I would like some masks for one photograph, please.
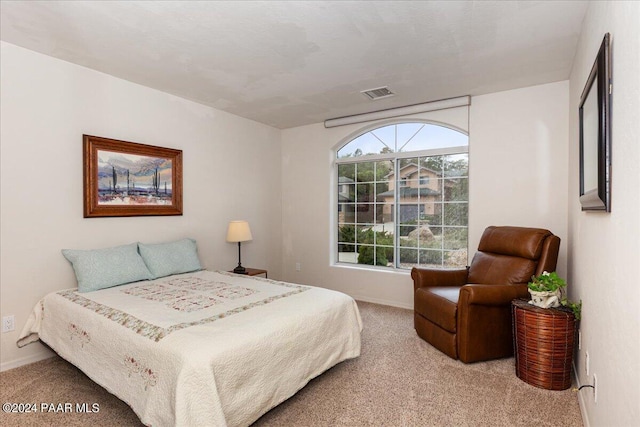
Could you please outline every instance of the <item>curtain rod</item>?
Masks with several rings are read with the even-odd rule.
[[[420,113],[424,112],[433,111],[470,105],[470,95],[459,97],[451,98],[430,102],[389,109],[367,113],[336,118],[325,120],[324,124],[325,128],[329,128],[346,125],[364,122]]]

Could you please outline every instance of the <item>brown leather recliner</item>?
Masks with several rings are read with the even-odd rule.
[[[532,275],[538,276],[544,271],[555,272],[560,242],[560,238],[543,229],[515,227],[499,227],[491,226],[484,231],[478,249],[469,268],[456,270],[446,270],[413,268],[411,273],[414,283],[414,323],[417,334],[435,347],[449,356],[467,363],[513,356],[511,300],[528,296],[527,285]]]

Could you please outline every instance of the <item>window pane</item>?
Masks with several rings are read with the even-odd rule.
[[[444,266],[448,268],[456,268],[465,267],[468,265],[467,252],[467,248],[454,251],[444,251]]]
[[[416,224],[419,216],[420,209],[418,204],[401,204],[398,209],[398,220],[400,224]]]
[[[392,246],[377,246],[377,249],[383,252],[384,257],[387,261],[389,267],[394,265],[394,247]]]
[[[356,246],[352,245],[342,244],[344,245],[339,245],[338,250],[338,262],[351,263],[356,264],[357,262],[358,254],[356,250]]]
[[[359,245],[358,250],[357,263],[360,264],[374,265],[375,256],[374,252],[375,252],[373,245]]]
[[[339,182],[353,183],[355,179],[355,172],[356,164],[350,163],[352,164],[338,164],[338,172]]]
[[[338,230],[338,242],[340,247],[345,246],[341,243],[348,243],[355,244],[356,241],[355,236],[355,231],[356,229],[354,225],[344,224],[340,224]]]
[[[347,203],[338,203],[338,223],[355,223],[355,204]]]
[[[420,169],[423,169],[431,172],[439,177],[442,177],[442,173],[444,161],[444,156],[430,156],[428,157],[421,157],[419,160]]]
[[[375,256],[376,261],[375,265],[387,267],[391,263],[393,263],[393,248],[390,249],[385,247],[376,246],[376,258]],[[389,251],[391,253],[390,260],[388,255]]]
[[[370,131],[351,141],[340,149],[337,151],[337,158],[358,157],[369,154],[376,154],[382,152],[386,146],[375,137]]]
[[[466,226],[468,223],[468,203],[444,203],[444,225],[457,225]]]
[[[449,155],[445,156],[444,168],[445,168],[447,178],[448,177],[468,177],[468,155],[466,152],[465,154]]]
[[[401,197],[417,197],[418,193],[419,183],[417,169],[411,176],[406,178],[402,178],[400,187],[410,191],[404,193],[402,191],[400,192]],[[415,177],[417,179],[411,179]]]
[[[389,182],[377,182],[375,186],[376,190],[377,201],[384,202],[388,199],[389,203],[393,203],[393,191],[389,192]]]
[[[402,178],[400,182],[400,188],[404,188],[417,189],[418,187],[418,180],[416,179],[409,179],[411,178],[415,178],[419,175],[417,173],[413,173],[410,177]],[[413,195],[414,197],[418,195],[418,191],[414,191]],[[410,197],[410,195],[409,194],[405,195]]]
[[[442,225],[442,203],[424,203],[424,209],[425,213],[421,220],[423,222],[428,223],[431,227],[438,226]]]
[[[419,252],[419,264],[425,266],[438,267],[438,268],[442,266],[442,261],[443,253],[439,250],[435,250],[421,249]]]
[[[382,204],[382,213],[382,217],[376,222],[380,223],[389,224],[387,225],[390,229],[394,228],[395,213],[394,204]]]
[[[386,256],[388,251],[388,248],[371,245],[360,245],[357,260],[358,264],[374,265],[381,266],[388,266],[389,262]]]
[[[393,171],[393,162],[388,160],[386,161],[382,161],[376,162],[376,180],[379,182],[385,182],[389,180],[390,175]]]
[[[406,147],[414,141],[416,137],[426,124],[422,123],[404,123],[402,124],[398,124],[396,129],[397,133],[397,151],[412,151],[412,149]]]
[[[465,253],[468,246],[468,231],[467,227],[444,227],[443,230],[443,247],[446,249],[465,249]]]
[[[399,267],[404,268],[410,268],[417,265],[418,259],[418,249],[413,249],[399,248]]]
[[[375,223],[383,226],[386,231],[394,231],[393,216],[393,204],[376,204],[376,218]]]
[[[430,124],[425,124],[425,126],[412,138],[410,142],[403,147],[401,151],[413,151],[451,147],[462,146],[468,146],[468,136],[461,132],[442,126]]]
[[[443,228],[440,226],[430,226],[430,229],[434,236],[438,237],[436,238],[441,238],[441,237],[443,234]]]
[[[394,203],[394,193],[393,189],[390,189],[390,183],[376,183],[376,198],[378,202],[392,204]]]
[[[375,202],[374,191],[374,183],[368,183],[366,184],[357,184],[357,203],[368,202]]]
[[[368,203],[356,204],[356,224],[374,224],[375,215],[374,204]]]
[[[396,125],[390,125],[382,127],[372,130],[370,133],[376,137],[383,143],[388,147],[388,149],[392,152],[396,150],[395,143],[396,135],[395,137],[396,131]]]
[[[405,168],[409,167],[412,165],[416,165],[418,162],[418,157],[413,157],[415,158],[406,158],[398,159],[399,166],[400,172],[400,176],[403,176]]]
[[[417,226],[418,225],[410,225],[406,226],[399,226],[399,235],[405,237],[409,236],[409,235],[412,231],[416,230]]]
[[[378,245],[393,245],[393,234],[388,231],[379,229],[375,229],[374,231],[375,235],[375,244]]]
[[[399,241],[399,243],[400,247],[415,248],[419,247],[418,246],[418,239],[415,235],[411,234],[408,234],[404,236],[400,236]]]
[[[421,222],[426,222],[430,224],[435,224],[432,220],[436,213],[436,208],[441,205],[431,202],[422,202],[422,199],[419,206],[420,218]]]
[[[444,201],[468,201],[468,178],[457,178],[455,179],[446,179],[444,182]]]
[[[410,234],[410,238],[412,236],[418,240],[418,247],[423,248],[435,248],[440,249],[442,244],[439,235],[434,234],[434,233],[428,225],[425,224],[418,226],[419,227]],[[438,231],[441,229],[437,226],[436,229]]]
[[[416,247],[425,246],[434,240],[434,236],[432,234],[428,225],[424,224],[420,224],[413,226],[401,226],[399,231],[401,232],[399,242],[401,247]],[[439,242],[437,246],[439,247]]]
[[[375,162],[362,162],[357,164],[356,173],[356,181],[361,182],[375,182]]]
[[[369,226],[356,225],[355,228],[356,236],[355,234],[356,244],[356,252],[357,252],[361,244],[369,244],[373,243],[373,235],[371,231]]]
[[[393,233],[386,231],[379,230],[375,232],[376,258],[376,265],[380,265],[387,266],[388,263],[393,261],[393,252],[394,238]]]
[[[338,203],[352,202],[356,201],[355,200],[355,184],[348,184],[344,183],[338,185]]]

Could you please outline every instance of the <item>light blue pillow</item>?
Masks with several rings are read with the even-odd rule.
[[[77,280],[79,292],[88,292],[142,280],[148,280],[152,278],[151,274],[137,250],[137,242],[127,245],[95,250],[72,250],[68,249],[62,250],[62,254],[73,266]]]
[[[171,275],[195,271],[202,269],[197,253],[196,240],[186,238],[178,241],[158,244],[148,244],[138,243],[138,248],[141,256],[152,275],[154,279]]]

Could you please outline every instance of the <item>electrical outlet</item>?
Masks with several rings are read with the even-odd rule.
[[[597,377],[595,373],[593,375],[593,393],[594,403],[597,403],[597,399],[598,395],[597,390]]]
[[[297,270],[298,272],[301,271],[301,264],[302,263],[298,262],[295,265],[296,272]]]
[[[586,352],[585,353],[585,372],[588,377],[590,373],[590,368],[589,363],[590,365],[590,359],[588,351]]]
[[[15,317],[14,315],[10,315],[8,316],[2,317],[2,332],[9,332],[14,330],[15,328]]]

